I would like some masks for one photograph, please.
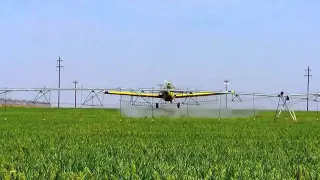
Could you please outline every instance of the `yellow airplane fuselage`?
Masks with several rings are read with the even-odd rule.
[[[172,101],[174,98],[174,93],[169,91],[165,91],[161,92],[163,100],[172,102]]]

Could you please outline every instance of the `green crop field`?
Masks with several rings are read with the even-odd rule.
[[[298,122],[294,123],[290,118],[286,119],[282,116],[277,122],[273,121],[274,112],[266,112],[255,119],[251,118],[215,119],[203,118],[157,118],[153,121],[143,118],[138,119],[124,118],[120,121],[119,113],[115,110],[97,109],[56,109],[8,108],[5,113],[2,107],[0,114],[0,179],[159,179],[299,179],[320,179],[320,120],[316,120],[317,112],[297,112]]]

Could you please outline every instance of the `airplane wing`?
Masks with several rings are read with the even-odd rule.
[[[179,94],[177,94],[176,93],[175,98],[181,98],[194,97],[209,96],[221,95],[228,94],[234,94],[234,91],[226,91],[222,92],[199,92],[191,93],[185,94],[187,93],[181,94],[183,93]]]
[[[104,91],[103,93],[105,94],[118,95],[133,96],[146,97],[161,98],[161,96],[157,93],[141,93],[137,92],[123,91]]]

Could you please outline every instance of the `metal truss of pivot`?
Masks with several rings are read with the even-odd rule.
[[[283,108],[283,109],[288,111],[294,122],[298,121],[297,120],[294,110],[290,110],[287,104],[287,101],[289,101],[289,96],[285,96],[283,92],[282,92],[278,95],[279,99],[276,112],[274,120],[277,120],[279,118],[282,111],[283,110],[279,108]]]
[[[316,96],[316,98],[312,101],[316,102],[317,112],[317,120],[319,120],[319,108],[318,104],[320,100],[317,98],[320,96]]]
[[[243,102],[242,97],[241,99],[240,95],[247,96],[252,96],[252,100],[255,100],[268,98],[270,101],[271,103],[271,99],[269,98],[274,97],[279,97],[276,95],[277,96],[268,94],[254,93],[238,93],[234,95],[232,95],[232,101],[237,102]]]
[[[34,97],[33,101],[30,102],[33,104],[40,103],[48,105],[51,105],[50,101],[51,91],[52,90],[37,90],[38,92],[36,96]],[[4,94],[5,95],[5,101],[7,101],[7,97],[6,95],[9,93],[15,91],[13,90],[5,90],[7,91],[2,91],[1,90],[0,95]],[[37,102],[37,101],[42,98],[45,99],[45,102]],[[5,103],[5,107],[7,104],[8,103]],[[17,100],[16,100],[17,102],[19,101]],[[48,94],[49,92],[49,96]]]
[[[0,95],[2,94],[6,94],[11,91],[8,90],[6,91],[0,91]]]
[[[131,92],[136,94],[136,96],[132,96],[130,96],[130,104],[134,106],[152,106],[152,102],[151,104],[145,97],[141,96],[142,93],[146,93],[145,92],[144,90],[139,91],[141,92],[135,91],[132,90]],[[144,102],[139,102],[138,100],[140,97],[143,101]],[[157,94],[157,92],[152,92],[152,94]],[[125,101],[121,99],[122,102],[128,102],[126,101]],[[135,97],[134,101],[133,99]]]
[[[242,101],[241,97],[237,94],[233,95],[232,96],[232,101],[235,101],[237,98],[238,102],[242,102]]]
[[[0,95],[4,94],[5,99],[4,97],[4,100],[5,101],[4,108],[5,113],[7,110],[7,106],[6,108],[7,104],[7,93],[11,91],[1,90],[0,93]],[[2,107],[1,103],[0,105],[0,109]],[[7,119],[5,116],[5,121]]]
[[[50,106],[51,103],[50,102],[51,90],[43,90],[45,91],[41,90],[37,93],[37,94],[32,102],[32,103],[36,103],[36,101],[43,97],[46,101],[48,105],[49,104]],[[49,100],[46,95],[48,93],[49,93],[50,91],[49,98]]]
[[[216,95],[214,100],[209,100],[208,97],[205,96],[205,98],[204,96],[205,100],[198,100],[198,98],[197,97],[193,97],[191,96],[192,93],[187,94],[189,95],[189,94],[191,95],[183,99],[181,103],[181,104],[194,105],[199,105],[203,103],[204,104],[208,104],[219,101],[217,97]],[[219,96],[221,96],[220,94]],[[191,99],[191,103],[190,101]]]
[[[87,97],[86,98],[83,102],[82,105],[89,105],[85,103],[89,102],[91,100],[93,103],[94,98],[97,98],[98,102],[99,100],[100,105],[97,106],[103,106],[103,103],[100,99],[98,95],[104,91],[102,90],[100,90],[97,94],[95,90],[91,90]],[[94,106],[92,102],[91,106]]]
[[[122,103],[131,104],[129,105],[138,106],[148,106],[152,108],[152,120],[153,122],[154,115],[153,108],[153,104],[154,98],[151,98],[151,103],[149,102],[147,97],[143,97],[142,94],[143,93],[145,93],[145,91],[150,91],[148,90],[144,90],[142,89],[138,90],[134,90],[130,89],[130,92],[137,95],[133,96],[132,94],[130,97],[130,101],[125,100],[121,99],[123,98],[121,94],[120,97],[119,103],[120,109],[119,114],[120,112],[120,117],[122,117]],[[152,87],[151,91],[152,93],[157,94],[157,90],[155,93],[155,91]],[[140,98],[143,99],[143,102],[136,101]],[[124,89],[122,88],[118,88],[120,92]],[[123,118],[120,118],[120,122],[121,120]],[[135,100],[133,99],[135,96]]]

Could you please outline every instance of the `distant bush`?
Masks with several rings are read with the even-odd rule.
[[[0,98],[0,107],[2,107],[6,105],[6,106],[11,107],[51,107],[51,104],[46,102],[37,101],[25,100],[14,100],[9,98],[9,99]]]

